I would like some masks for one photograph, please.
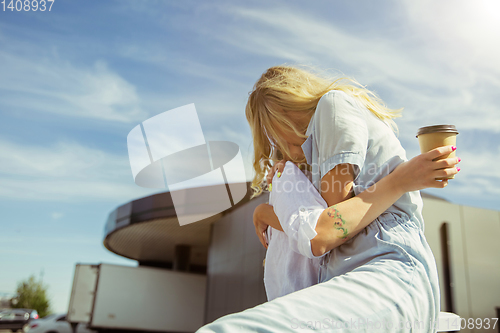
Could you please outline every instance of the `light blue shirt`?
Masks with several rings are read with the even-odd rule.
[[[355,98],[342,91],[332,90],[324,95],[319,101],[315,112],[309,123],[306,133],[308,137],[302,146],[307,162],[312,168],[312,182],[319,192],[322,177],[337,165],[343,163],[348,163],[354,165],[354,190],[355,196],[364,191],[394,170],[396,166],[407,160],[405,151],[392,130],[386,123],[378,118]],[[387,210],[403,217],[403,213],[424,232],[424,226],[422,212],[423,203],[419,191],[407,192]]]

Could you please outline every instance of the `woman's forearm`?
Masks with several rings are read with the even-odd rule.
[[[272,206],[268,204],[260,204],[260,205],[256,207],[257,212],[256,210],[257,218],[259,219],[264,223],[278,230],[283,231],[279,220],[274,211],[273,206]]]
[[[405,193],[431,187],[438,188],[444,188],[448,183],[447,177],[454,175],[460,170],[454,166],[461,161],[457,157],[438,159],[442,156],[446,156],[456,150],[456,146],[443,146],[417,156],[408,161],[401,163],[388,175],[375,184],[356,196],[325,209],[318,219],[316,227],[317,236],[311,240],[311,250],[315,256],[323,254],[340,245],[348,239],[353,237],[389,208],[393,204]],[[444,176],[445,180],[438,180]]]
[[[323,211],[318,220],[316,227],[317,236],[311,240],[311,250],[315,256],[321,255],[340,245],[357,234],[384,212],[405,193],[402,189],[397,186],[392,174],[390,174],[358,195],[349,199],[329,207]]]

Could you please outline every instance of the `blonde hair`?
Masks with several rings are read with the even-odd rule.
[[[279,132],[293,133],[304,139],[308,138],[305,134],[308,124],[314,113],[320,98],[330,90],[340,90],[353,96],[375,115],[390,126],[397,134],[397,127],[393,119],[401,116],[402,109],[395,110],[387,108],[380,98],[353,79],[345,77],[341,77],[336,79],[324,76],[310,67],[306,69],[300,68],[306,66],[296,66],[282,65],[269,68],[255,84],[249,96],[245,111],[247,120],[250,126],[253,138],[254,154],[253,167],[256,173],[251,185],[253,192],[251,199],[263,193],[262,185],[266,173],[276,161],[283,159],[289,160],[295,163],[304,163],[306,158],[296,159],[292,157],[285,140],[280,137]]]

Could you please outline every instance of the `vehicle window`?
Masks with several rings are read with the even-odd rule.
[[[1,318],[3,320],[12,320],[15,316],[15,314],[11,312],[7,312],[3,314]]]
[[[59,321],[66,321],[66,316],[63,316],[58,319],[56,320]]]
[[[44,320],[51,320],[56,319],[54,318],[59,316],[56,314],[51,314],[53,315],[49,315],[42,318]]]

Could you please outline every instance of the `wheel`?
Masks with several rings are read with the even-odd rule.
[[[21,329],[13,330],[10,331],[12,332],[20,332],[25,333],[29,331],[29,324],[25,324]]]

